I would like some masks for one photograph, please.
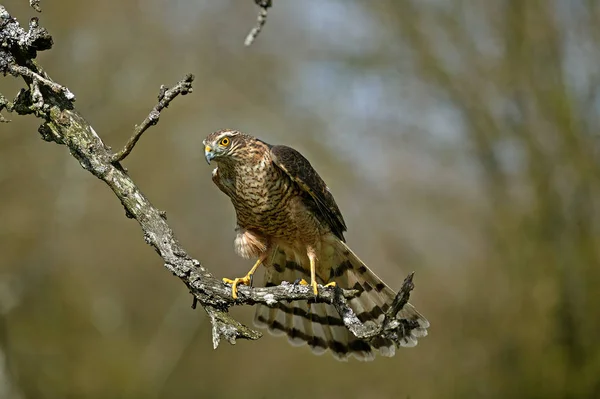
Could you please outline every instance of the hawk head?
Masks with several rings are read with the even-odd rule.
[[[244,152],[245,151],[239,151],[244,148],[253,137],[247,135],[235,130],[221,130],[210,134],[203,142],[205,151],[205,158],[209,165],[213,158],[216,162],[227,160],[233,160],[240,159]]]

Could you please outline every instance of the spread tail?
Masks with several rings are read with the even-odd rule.
[[[296,301],[288,303],[278,303],[271,307],[258,304],[255,316],[255,324],[261,327],[267,327],[273,335],[287,335],[290,343],[297,346],[307,344],[315,354],[321,354],[329,350],[337,360],[346,360],[351,355],[360,360],[374,360],[376,350],[383,356],[394,356],[396,348],[392,340],[377,338],[370,341],[358,339],[347,329],[338,313],[332,305],[320,303],[308,305],[307,301]],[[359,290],[360,294],[347,302],[362,323],[381,323],[395,296],[395,292],[384,283],[340,240],[332,236],[323,243],[322,254],[317,266],[317,281],[323,285],[334,280],[339,287]],[[277,285],[284,281],[293,282],[303,279],[310,281],[308,260],[277,247],[265,263],[265,287]],[[398,314],[399,318],[417,321],[419,326],[400,340],[402,346],[411,347],[417,345],[417,338],[427,335],[428,321],[408,302]]]

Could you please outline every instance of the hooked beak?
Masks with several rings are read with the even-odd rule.
[[[211,161],[214,157],[213,149],[210,146],[206,145],[205,148],[205,158],[209,166]]]

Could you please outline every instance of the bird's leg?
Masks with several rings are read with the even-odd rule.
[[[311,282],[310,284],[313,289],[314,294],[317,295],[318,293],[317,283],[316,278],[316,263],[317,259],[315,254],[314,253],[314,252],[309,250],[307,254],[309,259],[310,265],[310,270]]]
[[[313,251],[309,250],[307,251],[307,255],[309,259],[310,265],[310,272],[311,280],[310,284],[306,280],[302,279],[299,283],[301,285],[309,285],[313,288],[314,295],[318,295],[318,284],[316,280],[316,266],[317,258]],[[335,287],[337,283],[331,282],[323,286],[326,287]]]
[[[227,278],[222,279],[224,283],[232,284],[232,296],[235,300],[238,297],[237,292],[237,284],[251,285],[253,275],[258,268],[267,257],[267,252],[265,251],[260,257],[245,277],[240,278],[236,278],[232,280]]]
[[[318,293],[316,277],[316,256],[308,252],[309,262],[310,260],[310,267],[311,281],[309,284],[305,279],[301,279],[297,284],[301,285],[305,286],[310,285],[313,289],[314,294],[317,295]]]

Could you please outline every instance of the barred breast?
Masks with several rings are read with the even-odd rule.
[[[236,211],[238,225],[244,229],[255,231],[265,236],[276,238],[283,238],[291,234],[294,226],[293,219],[294,219],[293,210],[298,207],[293,203],[301,194],[299,190],[285,174],[275,168],[267,158],[255,164],[239,164],[234,167],[235,182],[231,197],[232,202]]]
[[[305,206],[302,200],[302,191],[285,173],[274,166],[268,158],[264,158],[258,162],[234,165],[230,170],[220,170],[222,184],[228,184],[230,188],[228,193],[236,212],[238,227],[255,232],[273,242],[311,241],[318,236],[319,228],[319,222],[310,212],[306,212]]]

